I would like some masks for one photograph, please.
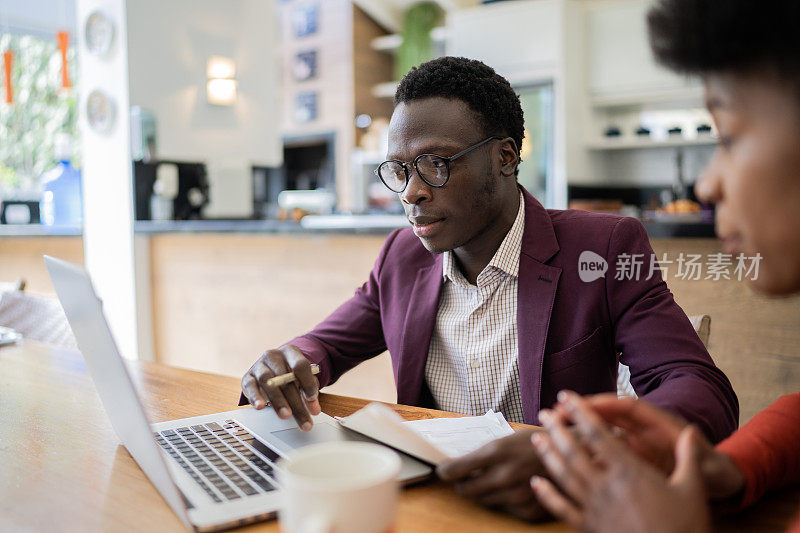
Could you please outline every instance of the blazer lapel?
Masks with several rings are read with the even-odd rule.
[[[409,302],[409,306],[403,325],[402,351],[399,355],[397,387],[399,404],[416,405],[419,399],[424,377],[424,370],[433,329],[435,324],[443,279],[442,268],[442,256],[438,255],[431,266],[420,269],[417,274]]]
[[[518,363],[520,379],[520,391],[525,423],[539,425],[538,416],[540,406],[543,360],[550,320],[561,271],[561,269],[539,263],[527,255],[521,254],[520,259],[518,290],[517,325],[518,329]]]
[[[543,361],[551,315],[562,269],[544,264],[560,250],[549,214],[537,200],[522,188],[525,199],[525,228],[522,239],[519,268],[517,317],[518,337],[518,363],[520,378],[520,389],[524,420],[529,424],[539,424],[538,415],[540,407]]]

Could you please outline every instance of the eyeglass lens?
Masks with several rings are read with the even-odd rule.
[[[448,167],[446,162],[440,157],[432,155],[423,155],[416,160],[417,170],[421,173],[422,177],[432,186],[441,186],[448,180]]]
[[[430,185],[436,187],[441,186],[445,184],[449,176],[447,163],[443,158],[433,155],[422,155],[416,159],[416,167],[423,180]],[[379,166],[379,176],[386,186],[390,189],[396,192],[402,191],[405,187],[407,181],[405,170],[400,163],[392,161],[388,161]]]
[[[389,189],[395,192],[400,192],[405,188],[406,178],[405,170],[401,164],[393,161],[386,161],[379,167],[378,172],[380,178]]]

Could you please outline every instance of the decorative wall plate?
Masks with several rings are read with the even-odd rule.
[[[88,122],[94,131],[100,134],[106,135],[112,130],[115,120],[115,103],[107,94],[99,90],[94,90],[88,95],[86,106],[86,114]]]
[[[94,11],[88,17],[85,24],[85,41],[87,49],[89,52],[99,56],[103,56],[108,54],[111,48],[114,38],[115,28],[113,21],[100,11]]]

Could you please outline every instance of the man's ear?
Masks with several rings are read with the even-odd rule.
[[[500,143],[500,150],[501,162],[500,171],[503,176],[514,176],[517,167],[519,163],[519,158],[516,143],[512,138],[506,136]]]

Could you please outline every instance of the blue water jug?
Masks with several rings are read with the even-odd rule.
[[[59,134],[55,140],[55,152],[56,158],[59,162],[56,167],[44,173],[41,177],[42,191],[40,199],[40,220],[43,225],[56,226],[80,226],[82,222],[82,204],[81,173],[71,165],[71,138],[65,134]]]

